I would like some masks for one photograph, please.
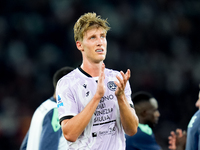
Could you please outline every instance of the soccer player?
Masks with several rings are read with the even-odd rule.
[[[158,110],[158,105],[157,101],[150,93],[142,91],[133,94],[132,97],[132,101],[133,101],[136,113],[138,116],[139,120],[139,124],[137,132],[134,136],[125,135],[126,139],[126,150],[161,150],[161,148],[157,143],[155,139],[154,132],[153,134],[152,128],[157,124],[160,114]]]
[[[35,111],[33,115],[29,129],[21,145],[20,150],[66,150],[68,147],[67,143],[62,133],[62,131],[59,122],[58,116],[58,112],[55,91],[53,95],[53,96],[48,99],[41,104]],[[74,69],[70,67],[64,67],[55,72],[55,73],[53,77],[53,83],[55,89],[56,87],[57,81],[65,75],[72,71]]]
[[[174,150],[200,150],[200,90],[199,92],[198,99],[196,103],[195,104],[198,109],[199,109],[192,117],[188,125],[187,130],[187,134],[181,130],[183,129],[176,129],[176,132],[172,131],[171,132],[169,138],[169,149]]]
[[[130,69],[124,74],[121,70],[120,72],[105,68],[104,60],[106,56],[107,48],[107,44],[106,35],[109,28],[107,20],[103,19],[95,13],[86,13],[80,17],[75,24],[74,29],[74,36],[77,48],[82,54],[82,62],[81,66],[70,73],[59,81],[57,85],[56,91],[59,115],[59,117],[63,133],[67,141],[68,141],[69,149],[100,150],[125,150],[125,140],[124,131],[129,135],[133,135],[137,132],[138,120],[137,116],[133,108],[133,104],[131,100],[131,91],[129,82],[130,74]]]

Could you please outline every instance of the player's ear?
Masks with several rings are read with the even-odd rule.
[[[143,106],[141,110],[141,116],[144,118],[148,117],[149,113],[148,115],[148,108],[145,106]]]
[[[147,111],[148,110],[142,109],[141,111],[141,115],[144,119],[146,117]]]
[[[82,44],[82,42],[80,41],[76,41],[76,45],[79,50],[82,51],[84,50]]]

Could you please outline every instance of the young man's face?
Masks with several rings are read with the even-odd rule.
[[[149,100],[147,112],[147,114],[146,118],[149,125],[150,126],[152,127],[155,126],[156,123],[157,125],[160,115],[158,108],[158,105],[156,99],[152,98]]]
[[[77,45],[78,49],[82,51],[83,56],[83,60],[86,60],[93,63],[98,63],[104,60],[106,56],[107,48],[107,46],[106,33],[104,29],[100,27],[98,28],[95,27],[95,28],[88,29],[84,34],[83,36],[83,40],[81,41],[77,41]]]

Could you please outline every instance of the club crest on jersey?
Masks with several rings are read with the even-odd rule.
[[[115,91],[117,87],[117,85],[113,82],[115,81],[110,81],[107,83],[107,87],[112,91]]]

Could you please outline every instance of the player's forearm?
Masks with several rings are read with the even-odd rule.
[[[94,96],[93,98],[81,112],[77,115],[67,121],[64,120],[62,123],[62,127],[63,133],[65,137],[68,141],[75,142],[77,139],[82,133],[90,121],[98,105],[101,98],[99,97]]]
[[[137,131],[138,123],[138,118],[136,114],[134,109],[130,107],[130,106],[125,96],[118,99],[118,101],[120,112],[120,117],[125,133],[130,136],[134,135]]]

